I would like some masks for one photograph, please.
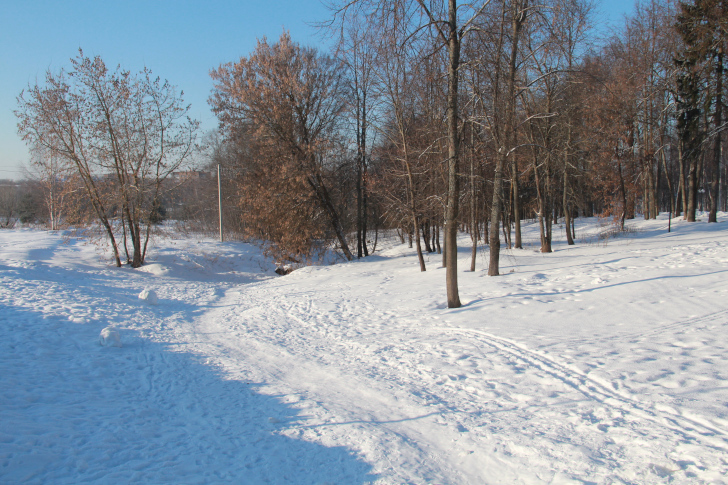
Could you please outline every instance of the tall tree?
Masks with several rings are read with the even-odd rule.
[[[357,258],[369,255],[367,243],[368,201],[369,183],[368,168],[372,143],[370,138],[371,126],[377,100],[376,96],[374,70],[377,54],[373,38],[374,30],[361,15],[352,15],[341,28],[336,52],[347,72],[346,81],[347,111],[355,132],[356,162],[356,210]]]
[[[282,201],[281,197],[292,199],[310,197],[326,215],[327,221],[347,261],[353,258],[347,242],[342,221],[326,179],[327,166],[331,163],[330,150],[334,144],[344,104],[342,95],[343,79],[338,63],[315,49],[301,46],[293,41],[288,33],[283,33],[277,43],[269,44],[265,39],[259,40],[253,53],[235,63],[224,64],[210,73],[215,84],[209,103],[230,138],[242,130],[250,130],[250,134],[266,145],[276,156],[268,159],[270,167],[263,167],[265,176],[258,181],[259,192],[256,197],[266,198],[268,204],[275,205]],[[290,193],[276,194],[274,187],[281,188],[279,182],[285,182]],[[275,180],[286,176],[290,180]]]
[[[678,70],[676,77],[676,87],[678,111],[677,129],[679,138],[679,154],[682,165],[687,169],[686,194],[686,219],[690,222],[694,222],[696,218],[700,164],[706,127],[701,125],[701,116],[704,112],[706,93],[702,86],[709,67],[707,61],[712,55],[712,30],[708,26],[709,11],[715,2],[708,0],[697,0],[693,3],[680,3],[681,11],[678,16],[675,26],[683,41],[683,47],[677,54],[675,60]],[[717,110],[715,114],[720,114],[723,110]],[[718,176],[719,170],[716,170],[714,175]]]
[[[34,147],[41,147],[74,167],[83,183],[96,216],[109,237],[117,266],[121,264],[112,218],[112,207],[119,207],[123,241],[130,235],[133,248],[132,255],[127,251],[127,261],[133,268],[143,265],[151,232],[151,222],[159,205],[165,179],[192,156],[198,124],[187,116],[188,109],[175,87],[153,75],[149,69],[133,74],[120,68],[110,71],[100,57],[88,58],[80,50],[69,72],[46,73],[45,84],[31,86],[18,97],[18,130],[22,137]],[[103,186],[113,186],[113,193],[106,192]]]
[[[680,2],[681,12],[678,17],[676,26],[684,42],[684,49],[681,57],[678,61],[683,69],[683,76],[702,74],[703,79],[708,82],[712,96],[707,95],[705,105],[713,107],[712,130],[705,129],[706,135],[713,138],[713,149],[708,159],[709,191],[710,203],[709,222],[716,222],[719,192],[722,132],[726,129],[723,125],[723,92],[724,86],[723,77],[725,60],[724,56],[728,43],[728,0],[696,0],[692,3]],[[690,82],[686,76],[684,82]]]
[[[488,118],[496,147],[496,158],[490,219],[489,246],[489,258],[488,275],[493,276],[499,275],[500,247],[500,223],[504,207],[503,182],[505,169],[511,160],[511,174],[517,174],[517,167],[515,163],[516,117],[516,80],[518,69],[519,43],[528,12],[528,0],[504,0],[501,4],[499,33],[495,41],[495,64],[491,82],[492,102],[482,104],[491,106],[491,112]],[[514,186],[514,200],[519,199],[516,179]],[[517,224],[517,239],[520,239],[520,224]],[[514,212],[520,212],[519,204],[515,203]],[[501,62],[503,58],[507,59],[506,63]]]
[[[356,0],[332,7],[339,20],[346,17],[352,10],[365,11],[372,21],[384,23],[385,19],[397,10],[411,11],[412,7],[420,13],[419,18],[413,15],[412,22],[422,22],[413,29],[413,33],[432,32],[435,49],[444,48],[447,53],[447,87],[445,94],[447,109],[447,135],[448,157],[446,162],[448,195],[445,216],[445,260],[447,261],[446,280],[447,303],[449,308],[461,307],[457,279],[457,237],[460,193],[458,174],[460,155],[459,110],[458,106],[459,84],[461,73],[461,48],[463,41],[473,30],[475,20],[490,0],[464,4],[458,7],[457,0],[399,0],[395,2],[386,2],[382,0]]]
[[[33,147],[31,151],[30,167],[28,169],[28,175],[31,180],[37,183],[38,188],[40,189],[48,218],[48,222],[51,230],[58,230],[62,220],[68,216],[67,211],[72,196],[76,187],[72,183],[73,173],[68,164],[59,159],[56,155],[42,147]]]
[[[406,190],[404,194],[421,272],[427,271],[421,246],[422,197],[415,180],[417,176],[415,172],[422,164],[423,153],[416,148],[418,135],[421,131],[422,119],[418,112],[416,81],[413,73],[418,62],[419,52],[406,39],[411,36],[413,27],[409,17],[411,13],[406,10],[403,5],[394,4],[391,12],[379,30],[380,42],[377,49],[378,59],[376,72],[377,88],[386,108],[388,121],[380,130],[389,145],[385,155],[392,159],[394,167],[401,165],[402,169],[390,169],[389,173],[405,181]]]

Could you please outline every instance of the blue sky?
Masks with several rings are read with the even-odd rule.
[[[222,63],[236,60],[253,49],[257,38],[277,39],[285,28],[289,30],[294,40],[304,44],[321,46],[325,44],[310,23],[327,19],[330,14],[319,0],[144,0],[107,1],[103,0],[9,0],[4,2],[0,19],[0,178],[21,178],[20,167],[29,158],[26,146],[17,134],[13,111],[16,107],[16,98],[26,86],[42,80],[46,69],[56,71],[69,65],[68,59],[76,55],[80,46],[88,56],[100,55],[109,66],[120,64],[126,69],[136,72],[145,66],[184,91],[185,101],[191,105],[191,115],[202,122],[202,128],[207,131],[217,125],[206,103],[212,84],[208,72]],[[599,21],[607,23],[615,22],[633,9],[634,0],[607,0],[596,5],[603,14],[598,16]]]

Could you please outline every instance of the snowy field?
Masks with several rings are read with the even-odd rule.
[[[483,267],[488,253],[479,251],[477,272],[469,272],[469,240],[463,236],[459,263],[462,309],[445,309],[444,273],[439,255],[429,256],[427,273],[421,274],[413,250],[389,240],[375,256],[358,262],[303,268],[281,278],[253,246],[169,237],[156,241],[147,265],[139,270],[113,268],[107,254],[72,234],[25,230],[0,230],[0,483],[77,483],[396,484],[568,484],[728,483],[728,214],[720,214],[719,224],[687,223],[675,218],[669,235],[665,215],[656,221],[632,221],[628,236],[599,238],[611,228],[594,219],[577,221],[577,246],[567,247],[558,227],[554,254],[539,254],[535,224],[524,227],[526,249],[503,252],[500,278],[488,277]],[[98,335],[111,325],[119,332],[122,347],[101,346]],[[144,289],[157,293],[158,305],[138,298]]]

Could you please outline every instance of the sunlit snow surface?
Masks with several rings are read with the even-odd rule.
[[[500,278],[486,276],[487,250],[478,251],[477,272],[469,272],[469,236],[462,236],[459,263],[461,309],[448,310],[445,304],[445,271],[437,254],[427,258],[427,273],[421,273],[413,250],[381,237],[376,255],[357,262],[304,268],[282,277],[273,274],[275,266],[250,245],[199,238],[158,239],[145,268],[114,268],[105,252],[72,234],[25,230],[0,230],[0,483],[243,483],[318,484],[705,483],[726,483],[728,468],[728,221],[721,213],[718,225],[674,219],[668,235],[666,215],[655,221],[630,221],[630,234],[609,238],[610,226],[595,219],[577,220],[577,245],[566,247],[562,228],[555,226],[554,254],[539,254],[537,225],[525,223],[525,250],[503,250]],[[119,332],[122,347],[99,345],[99,333],[108,326]],[[156,307],[138,298],[143,289],[157,293]]]

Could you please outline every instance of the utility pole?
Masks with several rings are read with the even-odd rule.
[[[221,183],[221,173],[220,164],[218,164],[217,167],[218,196],[219,220],[219,231],[220,241],[223,242],[223,227],[222,206]]]

